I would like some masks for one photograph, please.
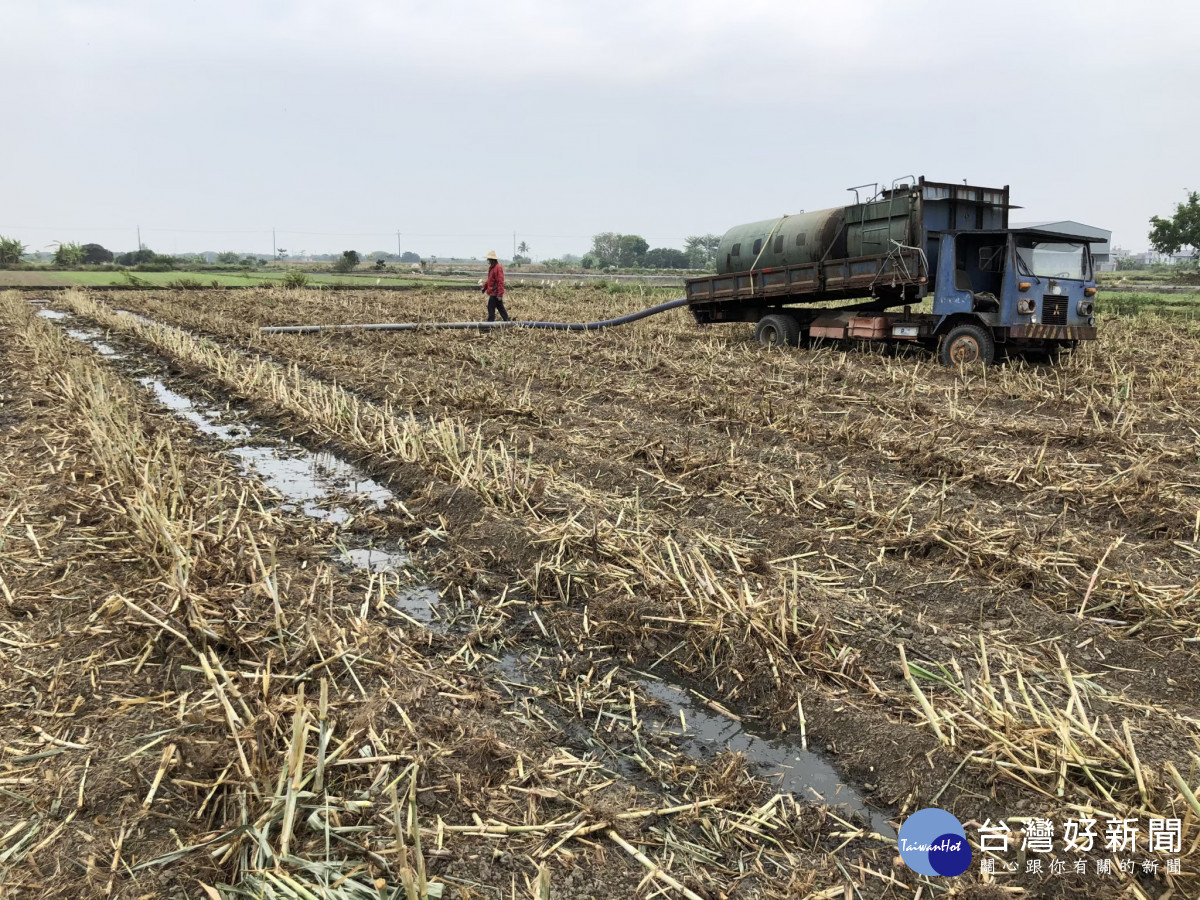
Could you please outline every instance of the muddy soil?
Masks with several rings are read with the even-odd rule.
[[[30,316],[12,301],[4,311],[0,427],[4,427],[1,576],[4,580],[5,683],[11,702],[0,735],[7,750],[0,804],[7,861],[2,883],[16,896],[181,894],[259,884],[262,868],[239,832],[274,822],[291,801],[324,822],[303,790],[289,801],[290,772],[310,771],[322,747],[358,747],[328,779],[325,798],[336,816],[322,852],[305,829],[295,830],[290,850],[266,829],[261,838],[299,878],[296,858],[323,859],[321,873],[353,890],[400,890],[386,784],[413,785],[412,817],[421,822],[426,873],[450,897],[500,897],[545,877],[554,897],[647,896],[672,884],[648,872],[631,854],[673,848],[678,889],[699,896],[796,896],[844,880],[829,850],[852,841],[861,865],[887,867],[887,846],[837,815],[886,831],[891,827],[825,765],[827,797],[794,797],[817,758],[797,750],[790,790],[777,795],[772,773],[789,762],[787,743],[764,739],[760,753],[732,754],[687,703],[663,699],[656,719],[646,690],[626,729],[576,727],[539,660],[518,660],[504,650],[512,635],[485,641],[472,603],[458,603],[440,620],[417,614],[414,593],[428,612],[443,604],[434,587],[385,581],[385,576],[409,573],[426,514],[325,448],[294,444],[243,405],[224,403],[136,344],[60,314]],[[136,529],[152,513],[164,531],[196,539],[182,558]],[[166,480],[178,490],[170,504],[146,506],[145,492]],[[657,724],[686,707],[696,726],[678,733]],[[613,699],[593,696],[587,702],[621,719]],[[615,686],[637,685],[639,674],[619,666]],[[166,459],[159,477],[138,481]]]
[[[1154,772],[1149,809],[1179,808],[1164,765],[1186,773],[1197,748],[1196,529],[1200,525],[1195,408],[1197,329],[1180,323],[1174,360],[1150,362],[1152,325],[1116,322],[1104,345],[1086,348],[1058,369],[1015,363],[987,373],[950,373],[918,358],[822,350],[805,354],[762,354],[739,333],[703,331],[676,317],[602,335],[369,335],[259,338],[254,328],[293,319],[332,321],[470,317],[470,299],[435,293],[404,296],[261,293],[205,297],[205,309],[185,295],[123,295],[110,303],[214,336],[239,354],[299,363],[310,376],[429,423],[454,419],[526,475],[523,515],[479,485],[436,477],[428,467],[379,458],[357,461],[402,497],[411,517],[404,534],[439,586],[523,658],[559,659],[537,692],[564,721],[609,721],[611,762],[660,781],[663,770],[640,748],[639,702],[664,718],[691,709],[699,732],[724,729],[703,719],[716,707],[726,726],[716,743],[752,758],[771,756],[757,741],[794,741],[798,731],[859,795],[902,815],[935,802],[968,823],[1041,814],[1058,819],[1097,796],[1082,772],[1007,758],[964,720],[947,747],[931,730],[898,656],[901,643],[924,691],[938,707],[997,678],[1022,678],[1069,711],[1075,683],[1095,720],[1127,724],[1142,765]],[[514,314],[534,318],[598,318],[632,303],[628,296],[536,291],[513,297]],[[1104,896],[1104,879],[1012,877],[1000,881],[1040,896]],[[1105,788],[1142,806],[1132,770]],[[181,370],[211,391],[219,386],[213,372],[177,361]],[[1038,741],[1040,692],[1018,741]],[[669,759],[704,758],[686,734]],[[313,427],[285,414],[276,423],[295,435]],[[240,399],[268,418],[270,405],[250,395]],[[620,714],[614,697],[634,691]],[[864,874],[859,891],[882,887]],[[659,689],[655,674],[682,688]]]

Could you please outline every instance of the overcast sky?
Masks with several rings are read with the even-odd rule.
[[[1200,3],[1112,0],[977,3],[966,0],[651,0],[598,2],[345,0],[114,0],[107,2],[0,0],[0,79],[8,86],[0,128],[0,231],[40,250],[55,240],[96,241],[116,250],[133,249],[139,224],[143,242],[159,252],[214,250],[272,251],[272,226],[288,252],[394,249],[398,230],[404,249],[441,256],[512,252],[513,232],[540,258],[588,249],[592,233],[642,233],[653,246],[680,246],[687,234],[723,231],[740,222],[843,204],[847,186],[908,176],[1012,187],[1016,220],[1069,218],[1113,230],[1117,245],[1145,250],[1150,215],[1171,213],[1187,188],[1200,189]]]

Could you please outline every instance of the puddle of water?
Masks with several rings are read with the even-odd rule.
[[[306,515],[335,524],[342,524],[350,518],[350,513],[341,505],[327,506],[331,498],[348,493],[363,497],[379,509],[394,496],[392,492],[365,476],[351,465],[327,453],[310,453],[287,445],[267,446],[248,446],[232,448],[231,453],[241,459],[246,469],[254,471],[264,483],[284,495]]]
[[[526,657],[511,650],[504,653],[497,659],[496,666],[504,675],[509,682],[526,687],[532,683],[525,671]]]
[[[651,726],[657,731],[683,737],[682,747],[689,752],[724,750],[739,752],[774,778],[780,792],[791,793],[800,800],[844,807],[866,819],[874,832],[894,838],[895,832],[884,814],[867,805],[862,796],[842,779],[835,768],[818,755],[802,748],[799,742],[775,737],[763,737],[747,731],[744,725],[696,704],[689,692],[680,687],[660,681],[645,679],[637,682],[645,693],[663,703],[671,712],[672,718]],[[681,731],[680,710],[686,721],[686,732]]]
[[[225,411],[213,405],[192,400],[168,387],[160,378],[151,375],[138,379],[163,406],[201,432],[231,444],[254,437],[258,444],[229,447],[226,452],[241,463],[242,472],[258,476],[265,484],[286,498],[282,507],[297,509],[310,517],[335,524],[346,522],[352,514],[333,500],[351,495],[381,510],[396,495],[355,467],[329,453],[314,453],[266,433],[254,422],[233,425],[221,423]],[[392,602],[395,608],[423,624],[434,623],[434,611],[442,601],[437,590],[428,584],[398,589]],[[352,566],[375,573],[398,572],[409,562],[409,555],[401,549],[387,550],[372,547],[347,549],[342,552]],[[94,330],[74,327],[64,329],[71,338],[95,347],[101,353],[118,359],[121,355]],[[72,318],[71,314],[54,310],[41,310],[38,314],[57,321]],[[120,311],[146,322],[152,321],[136,314]]]
[[[438,632],[444,631],[445,624],[435,620],[435,612],[442,602],[439,593],[431,585],[401,586],[395,582],[390,598],[392,607],[406,616]],[[397,573],[403,571],[411,559],[404,550],[387,550],[372,546],[363,548],[343,548],[342,557],[357,569],[379,574]]]
[[[172,411],[175,415],[188,421],[203,433],[227,441],[234,441],[248,436],[248,430],[239,426],[222,425],[218,421],[215,410],[199,407],[187,398],[171,390],[157,378],[143,377],[138,382],[150,389],[158,402]]]
[[[67,328],[66,333],[74,339],[89,344],[103,356],[115,358],[123,358],[122,354],[111,345],[102,340],[100,333],[92,330],[75,328]]]
[[[371,547],[347,549],[345,555],[353,567],[376,573],[401,571],[409,560],[408,554],[402,551],[389,551]]]
[[[802,748],[800,742],[777,737],[763,737],[746,730],[744,725],[695,703],[691,694],[681,686],[662,681],[647,678],[636,681],[642,692],[666,706],[667,715],[660,709],[639,709],[639,717],[647,730],[674,738],[683,751],[698,757],[726,750],[742,753],[763,775],[772,779],[781,793],[790,793],[802,802],[825,804],[842,810],[838,814],[855,813],[870,824],[871,831],[895,840],[897,834],[884,813],[868,805],[856,789],[845,782],[834,767],[814,752]],[[496,666],[510,685],[522,688],[538,688],[537,664],[521,652],[510,650],[497,657]],[[613,761],[626,776],[635,777],[641,773],[621,757]],[[679,718],[681,710],[686,721],[686,732]]]
[[[423,624],[428,625],[433,622],[434,612],[441,602],[441,598],[436,589],[429,585],[422,585],[411,588],[401,590],[394,599],[393,605],[402,612]]]

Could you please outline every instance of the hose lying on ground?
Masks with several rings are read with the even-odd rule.
[[[619,317],[586,323],[574,323],[534,321],[456,322],[441,322],[312,325],[268,326],[259,328],[261,333],[272,334],[290,333],[297,334],[330,331],[406,331],[429,330],[489,330],[505,328],[521,328],[568,331],[593,331],[626,324],[685,305],[688,299],[680,298]]]

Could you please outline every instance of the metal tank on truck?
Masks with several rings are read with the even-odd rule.
[[[855,187],[855,204],[737,225],[724,234],[717,250],[717,274],[686,280],[688,305],[699,323],[757,322],[756,338],[765,345],[796,345],[806,339],[908,342],[938,351],[944,363],[991,362],[999,348],[1050,355],[1096,336],[1093,299],[1096,292],[1089,245],[1076,237],[1008,228],[1009,189],[916,180],[910,176],[880,190],[879,184]],[[932,312],[914,312],[911,307],[932,296]],[[835,308],[814,308],[820,302],[858,300]],[[865,187],[873,190],[865,201],[859,193]]]

